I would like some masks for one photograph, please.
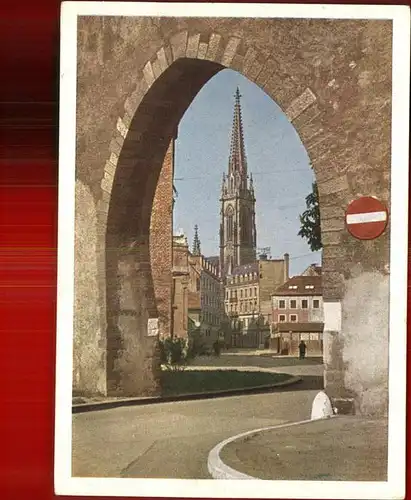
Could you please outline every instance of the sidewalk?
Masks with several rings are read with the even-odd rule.
[[[339,416],[328,419],[313,421],[296,425],[263,431],[236,440],[226,445],[220,452],[220,457],[223,463],[239,472],[259,479],[274,480],[314,480],[349,481],[387,481],[388,423],[386,419],[374,420],[353,416]]]

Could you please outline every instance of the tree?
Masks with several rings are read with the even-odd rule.
[[[312,191],[306,198],[306,205],[307,209],[299,216],[301,227],[298,235],[307,240],[310,247],[313,252],[322,249],[320,217],[318,187],[316,181],[312,185]]]

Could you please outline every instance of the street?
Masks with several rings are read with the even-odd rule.
[[[210,477],[207,470],[207,457],[210,450],[220,441],[235,434],[256,428],[309,418],[313,399],[321,387],[322,366],[319,360],[312,363],[309,359],[299,365],[296,359],[289,358],[290,366],[280,366],[277,370],[295,374],[301,373],[303,380],[300,384],[273,393],[245,395],[203,400],[163,403],[82,413],[73,415],[73,476],[92,477],[137,477],[201,479]],[[285,358],[274,358],[251,356],[234,356],[238,364],[272,366],[286,362]],[[232,356],[216,359],[210,358],[209,362],[226,366],[234,364]]]

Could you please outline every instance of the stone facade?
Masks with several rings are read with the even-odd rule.
[[[231,322],[230,338],[225,341],[236,347],[258,347],[264,345],[265,339],[269,335],[272,318],[271,293],[288,279],[289,257],[286,253],[283,259],[274,260],[263,258],[252,263],[235,268],[232,274],[226,278],[225,287],[225,311]]]
[[[195,331],[201,338],[201,343],[209,346],[220,337],[222,317],[224,312],[222,296],[223,292],[223,287],[218,268],[201,255],[195,255],[189,254],[189,261],[191,277],[189,287],[189,289],[192,295],[193,303],[189,305],[188,315],[191,320],[199,322],[199,326]]]
[[[173,237],[173,257],[172,278],[173,282],[172,291],[172,303],[171,301],[172,312],[171,337],[188,338],[188,316],[189,294],[190,274],[189,259],[189,251],[187,239],[184,235],[178,235]]]
[[[149,226],[154,194],[166,153],[179,121],[197,93],[210,78],[225,67],[237,70],[260,87],[279,104],[293,123],[309,155],[318,183],[323,241],[324,351],[326,390],[332,398],[352,397],[361,413],[385,413],[388,399],[388,295],[389,229],[375,241],[360,241],[349,235],[344,226],[344,211],[350,201],[361,195],[373,195],[390,207],[392,22],[388,20],[344,20],[116,17],[78,17],[77,114],[76,171],[77,217],[75,280],[76,291],[75,328],[75,357],[76,391],[81,392],[140,394],[154,391],[156,386],[155,339],[147,337],[147,319],[158,316],[149,255]],[[352,349],[353,339],[367,342],[367,349]]]
[[[187,239],[183,234],[173,237],[173,282],[172,305],[173,315],[172,336],[185,338],[195,335],[201,339],[201,343],[210,345],[219,338],[221,321],[223,313],[222,300],[222,284],[217,267],[206,259],[203,255],[193,255],[189,250]]]

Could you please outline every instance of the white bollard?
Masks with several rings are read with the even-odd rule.
[[[330,399],[322,390],[316,396],[314,400],[312,405],[311,416],[311,420],[326,418],[333,416],[333,411]]]

